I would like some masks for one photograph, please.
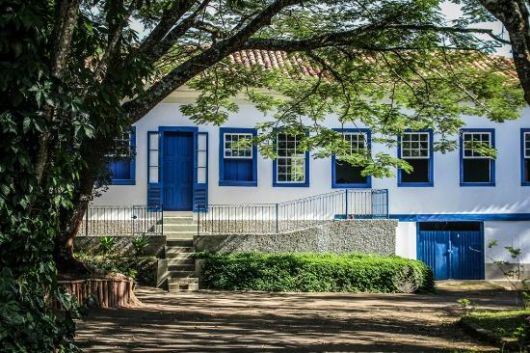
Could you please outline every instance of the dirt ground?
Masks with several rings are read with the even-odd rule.
[[[494,347],[478,342],[463,332],[455,323],[461,310],[456,302],[459,298],[470,298],[481,307],[498,308],[514,306],[513,295],[491,284],[459,283],[446,282],[438,284],[438,294],[425,295],[390,294],[298,293],[226,292],[203,291],[186,294],[171,294],[157,289],[141,288],[137,290],[137,295],[144,304],[138,308],[123,310],[92,310],[84,321],[79,322],[77,340],[85,352],[275,352],[427,352],[497,351]]]

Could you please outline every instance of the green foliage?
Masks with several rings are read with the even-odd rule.
[[[251,253],[239,253],[235,254],[202,254],[198,257],[204,260],[201,273],[201,280],[207,288],[229,290],[297,291],[310,292],[334,292],[338,291],[359,292],[399,292],[432,291],[434,284],[431,270],[423,262],[396,257],[350,254],[344,255],[322,254],[273,254]]]
[[[516,338],[522,352],[527,352],[529,341],[530,323],[528,319],[530,316],[530,311],[526,309],[524,310],[507,310],[485,311],[472,311],[462,318],[462,320],[489,331],[495,335],[499,341],[503,338]]]
[[[157,258],[154,256],[125,256],[121,255],[111,256],[91,255],[83,253],[77,253],[76,258],[80,260],[96,274],[120,273],[128,276],[134,279],[141,285],[156,286],[157,262]]]
[[[146,248],[149,246],[150,242],[149,237],[144,234],[135,237],[131,242],[136,256],[142,255]]]
[[[116,244],[116,243],[115,239],[111,236],[104,236],[99,238],[99,245],[102,252],[106,255],[110,253],[114,248]]]

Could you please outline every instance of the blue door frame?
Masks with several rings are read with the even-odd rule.
[[[164,157],[165,135],[172,133],[190,133],[192,137],[193,141],[193,161],[192,165],[193,173],[192,207],[189,209],[190,211],[195,209],[194,203],[196,191],[198,187],[197,180],[197,153],[198,143],[197,139],[198,133],[198,127],[184,127],[164,126],[160,126],[159,129],[159,137],[160,141],[159,143],[160,147],[159,151],[161,164],[159,162],[160,173],[159,171],[160,179],[160,186],[162,191],[160,197],[160,201],[163,208],[165,209],[164,191]]]
[[[427,264],[433,269],[436,280],[457,279],[484,279],[485,275],[484,239],[483,222],[479,231],[461,230],[420,230],[419,223],[417,223],[417,258]]]

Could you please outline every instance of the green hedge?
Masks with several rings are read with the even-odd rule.
[[[431,269],[420,261],[406,259],[394,256],[387,257],[383,256],[351,254],[342,255],[305,253],[285,254],[244,253],[226,254],[209,254],[203,253],[198,256],[204,260],[201,267],[201,282],[204,287],[212,289],[235,290],[284,291],[315,292],[405,292],[432,291],[434,287],[433,277]]]

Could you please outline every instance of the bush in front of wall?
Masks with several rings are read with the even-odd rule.
[[[201,267],[201,282],[204,287],[212,289],[235,290],[282,291],[315,292],[373,292],[377,293],[402,292],[433,291],[434,285],[432,270],[426,265],[420,261],[401,258],[396,256],[386,256],[351,254],[338,255],[334,254],[315,254],[311,253],[281,254],[246,253],[222,254],[203,253],[198,256],[204,261]]]
[[[146,248],[150,245],[150,241],[148,237],[144,234],[141,234],[141,235],[134,237],[131,241],[135,255],[138,256],[143,255],[144,252]]]
[[[79,252],[74,255],[78,260],[82,261],[93,273],[97,274],[120,273],[132,278],[140,285],[152,286],[156,286],[157,264],[157,260],[156,256],[134,256],[112,255],[94,255],[83,252]]]
[[[106,255],[110,253],[113,249],[115,245],[115,239],[111,236],[104,236],[100,238],[99,239],[99,246],[102,252]]]

